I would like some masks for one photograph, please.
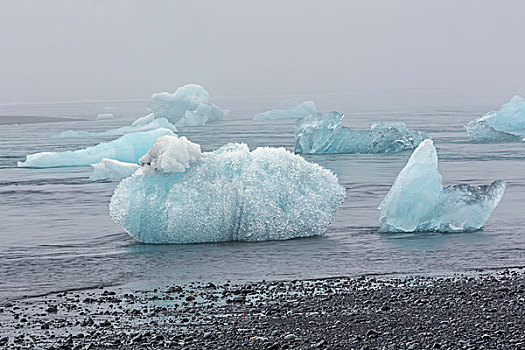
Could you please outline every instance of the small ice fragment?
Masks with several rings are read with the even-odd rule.
[[[291,107],[287,109],[279,109],[267,111],[263,113],[260,113],[254,116],[253,120],[270,120],[293,119],[301,119],[306,117],[317,112],[316,104],[312,101],[305,101],[299,105]]]
[[[101,113],[103,114],[99,114],[96,116],[96,120],[103,120],[114,119],[114,115],[111,113]]]
[[[89,179],[93,181],[102,180],[109,180],[113,181],[122,179],[132,175],[136,170],[140,168],[139,164],[133,163],[127,163],[112,159],[103,158],[101,162],[91,165],[93,168],[93,172]]]
[[[131,126],[126,126],[118,128],[106,130],[107,131],[98,132],[76,131],[72,130],[64,131],[55,136],[61,138],[66,138],[70,137],[74,138],[83,137],[91,137],[112,136],[116,136],[131,133],[147,131],[153,130],[161,128],[168,129],[174,132],[177,132],[177,128],[166,119],[162,118],[157,119],[151,118],[148,116],[140,118],[133,122]]]

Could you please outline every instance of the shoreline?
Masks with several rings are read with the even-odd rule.
[[[393,349],[450,348],[473,349],[519,349],[525,347],[525,268],[448,276],[368,277],[336,277],[324,279],[287,281],[274,281],[238,284],[191,283],[186,285],[174,285],[161,289],[131,292],[111,287],[87,290],[55,293],[44,296],[7,302],[0,306],[0,348],[13,349],[154,349],[161,348],[184,349],[371,349],[380,348]]]

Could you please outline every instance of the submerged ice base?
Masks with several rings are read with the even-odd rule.
[[[384,232],[404,232],[427,231],[446,232],[473,231],[482,227],[503,196],[506,184],[501,180],[496,180],[491,185],[477,186],[477,187],[465,184],[443,187],[441,174],[438,169],[438,160],[436,150],[431,140],[425,140],[415,150],[406,165],[398,175],[392,187],[380,205],[380,221],[381,225],[379,231]]]
[[[245,144],[228,144],[213,152],[202,153],[199,158],[189,158],[189,168],[182,172],[166,172],[152,168],[139,170],[134,176],[124,179],[116,188],[110,204],[110,213],[115,222],[123,226],[132,237],[143,243],[197,243],[208,242],[281,240],[323,234],[328,227],[338,207],[342,203],[345,193],[332,172],[289,152],[282,148],[259,148],[251,152]],[[174,154],[180,160],[181,151],[159,151],[155,154]],[[178,142],[167,142],[174,148]]]
[[[525,136],[525,100],[519,96],[514,96],[509,102],[501,106],[499,110],[490,112],[468,123],[466,127],[469,138],[472,142],[515,142],[522,141]]]
[[[296,121],[295,140],[295,153],[302,154],[342,154],[393,153],[416,148],[419,143],[428,137],[425,133],[408,129],[403,122],[376,122],[372,124],[370,130],[353,130],[341,125],[344,115],[336,112],[313,114],[302,120]]]
[[[18,167],[35,167],[40,168],[74,166],[88,166],[92,164],[100,162],[103,158],[108,158],[129,163],[137,163],[140,157],[147,153],[157,138],[166,135],[175,135],[170,129],[159,128],[151,131],[141,132],[126,134],[115,140],[98,144],[98,145],[74,151],[54,152],[44,152],[28,155],[25,162],[18,162]]]
[[[209,94],[202,86],[194,84],[189,84],[178,88],[173,94],[165,92],[154,93],[151,98],[148,108],[154,114],[155,118],[166,118],[177,127],[194,126],[204,125],[209,122],[226,119],[228,112],[221,109],[211,102]]]
[[[294,119],[301,119],[306,117],[317,112],[316,104],[312,101],[306,101],[298,105],[292,107],[288,109],[280,109],[272,110],[262,113],[260,113],[254,116],[253,120],[271,120]]]

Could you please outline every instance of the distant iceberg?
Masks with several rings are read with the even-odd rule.
[[[337,112],[312,114],[304,119],[296,121],[295,132],[295,153],[302,154],[340,154],[393,153],[416,148],[419,143],[428,137],[424,132],[409,130],[403,122],[376,122],[372,124],[370,130],[353,130],[341,125],[344,115]]]
[[[113,114],[111,113],[101,113],[103,114],[99,114],[96,116],[96,120],[106,120],[113,119],[115,118]]]
[[[210,101],[209,93],[200,85],[192,84],[181,86],[172,94],[166,92],[154,93],[151,98],[148,108],[153,113],[155,118],[166,118],[177,127],[194,126],[203,125],[209,122],[225,119],[229,111],[221,109]]]
[[[151,112],[149,115],[138,119],[130,126],[126,126],[107,130],[100,132],[94,132],[80,131],[68,130],[60,133],[55,137],[62,138],[94,137],[117,136],[137,132],[149,131],[161,128],[168,129],[174,132],[177,132],[177,128],[166,119],[162,118],[156,119],[152,118],[153,114]]]
[[[444,232],[473,231],[481,228],[501,199],[506,186],[505,182],[501,180],[495,180],[491,185],[475,186],[464,184],[443,187],[441,175],[438,170],[438,160],[436,150],[431,140],[424,140],[413,153],[405,166],[398,175],[392,187],[380,205],[380,221],[381,225],[379,231],[384,232],[402,232],[431,231]]]
[[[514,96],[509,102],[501,106],[499,110],[495,111],[491,111],[484,115],[470,122],[466,126],[467,132],[471,141],[476,142],[511,142],[522,141],[525,134],[525,99],[519,96]]]
[[[252,120],[270,120],[293,119],[301,119],[306,117],[317,112],[316,104],[312,101],[306,101],[298,105],[292,107],[288,109],[280,109],[272,110],[262,113],[256,114]]]
[[[89,179],[93,181],[104,180],[109,180],[113,181],[120,180],[127,177],[132,175],[136,170],[140,168],[139,164],[133,163],[127,163],[119,161],[112,159],[104,158],[98,163],[90,165],[93,167],[93,172]]]
[[[143,243],[197,243],[208,242],[281,240],[322,234],[328,228],[337,209],[344,199],[344,188],[339,185],[337,178],[332,172],[287,151],[283,148],[258,148],[251,152],[245,144],[228,144],[213,152],[200,153],[200,148],[187,140],[171,136],[161,138],[148,154],[139,161],[145,166],[131,177],[125,178],[116,188],[110,203],[110,214],[114,221],[123,226],[132,237]]]
[[[88,166],[92,164],[100,162],[103,158],[108,158],[129,163],[137,163],[140,157],[147,153],[158,137],[165,135],[175,135],[170,129],[159,128],[154,130],[126,134],[115,140],[108,142],[98,144],[98,145],[74,151],[54,152],[44,152],[28,155],[25,162],[18,162],[18,167],[35,167],[39,168],[73,166]]]

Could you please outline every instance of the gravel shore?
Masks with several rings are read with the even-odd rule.
[[[461,275],[449,277],[433,277],[419,276],[400,278],[338,278],[317,280],[264,282],[244,284],[192,284],[145,291],[132,292],[109,288],[75,292],[67,292],[3,303],[0,307],[0,348],[17,349],[323,349],[525,349],[525,270],[518,269],[487,274]]]

